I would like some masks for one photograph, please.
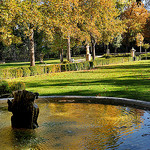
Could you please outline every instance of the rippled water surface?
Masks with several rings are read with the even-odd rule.
[[[99,150],[108,149],[116,149],[123,150],[127,149],[136,150],[146,150],[150,149],[150,112],[134,108],[117,106],[97,104],[61,103],[62,104],[52,103],[38,103],[40,110],[40,114],[38,120],[39,126],[40,127],[34,130],[26,129],[12,129],[10,120],[12,113],[8,112],[6,107],[0,107],[0,150],[30,150],[28,149],[37,150],[85,150],[89,149],[93,150],[95,149]]]

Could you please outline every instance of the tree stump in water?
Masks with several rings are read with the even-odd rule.
[[[11,120],[12,128],[21,128],[34,129],[38,127],[37,118],[38,118],[39,110],[38,106],[34,103],[34,100],[37,99],[39,94],[38,93],[34,93],[24,90],[22,91],[17,91],[13,92],[13,95],[14,99],[10,101],[9,99],[8,102],[8,111],[12,112],[13,116],[12,114]]]

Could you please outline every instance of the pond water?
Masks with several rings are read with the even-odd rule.
[[[85,150],[89,149],[93,150],[110,149],[116,149],[123,150],[127,149],[138,150],[148,150],[150,147],[150,115],[149,111],[127,107],[108,105],[97,104],[77,103],[38,103],[40,110],[39,119],[38,117],[39,128],[34,130],[28,129],[12,129],[10,120],[12,113],[7,111],[7,107],[0,107],[0,150],[64,150]]]

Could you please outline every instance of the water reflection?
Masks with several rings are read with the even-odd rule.
[[[56,149],[72,149],[76,150],[83,149],[118,149],[123,148],[128,149],[132,148],[135,143],[139,146],[142,145],[138,142],[139,138],[142,142],[148,141],[148,134],[146,134],[148,128],[150,115],[149,113],[142,110],[128,107],[114,106],[109,105],[93,104],[75,104],[71,103],[67,104],[63,103],[59,104],[51,103],[39,103],[40,113],[38,121],[40,127],[34,130],[26,129],[11,129],[10,119],[11,115],[7,110],[3,110],[0,108],[0,144],[1,142],[0,150],[3,149],[11,150],[34,149],[38,150],[49,149],[51,150]],[[134,144],[130,144],[131,140]],[[142,141],[143,137],[144,141]]]

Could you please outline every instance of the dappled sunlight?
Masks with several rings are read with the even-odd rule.
[[[91,70],[77,71],[64,72],[58,73],[53,73],[28,77],[23,78],[13,79],[13,81],[21,81],[25,83],[26,84],[26,88],[27,90],[40,93],[40,95],[86,95],[97,96],[95,95],[103,96],[120,97],[136,99],[147,100],[148,102],[150,94],[149,90],[150,86],[150,64],[149,66],[150,61],[142,61],[138,62],[126,63],[122,65],[113,65],[100,67],[96,69]],[[12,79],[7,80],[12,82]]]

